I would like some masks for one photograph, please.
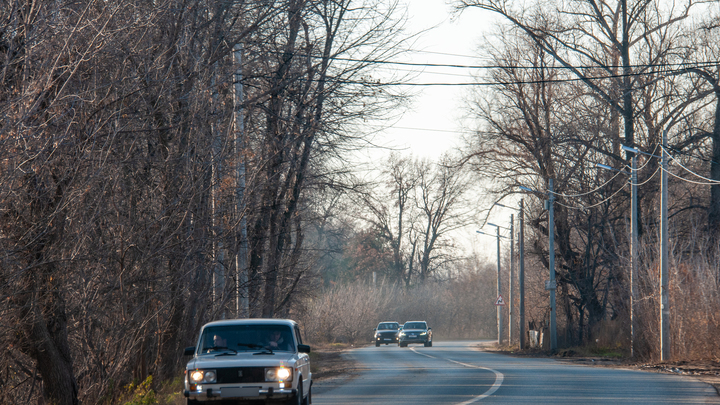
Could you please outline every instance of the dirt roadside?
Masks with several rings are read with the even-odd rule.
[[[318,381],[334,378],[346,378],[351,377],[357,373],[358,369],[358,365],[351,357],[342,355],[343,353],[355,347],[351,345],[334,345],[330,346],[312,346],[312,351],[310,357],[313,380]]]

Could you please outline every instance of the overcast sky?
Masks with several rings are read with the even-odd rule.
[[[412,79],[413,83],[439,84],[445,83],[450,85],[413,86],[409,89],[417,94],[410,108],[396,124],[378,134],[375,143],[418,158],[437,159],[442,153],[461,145],[462,133],[467,133],[469,128],[463,128],[462,122],[466,95],[470,87],[451,84],[473,82],[473,75],[478,71],[466,68],[429,66],[425,67],[393,66],[403,72],[409,70],[419,74]],[[408,21],[406,27],[408,33],[422,32],[413,48],[418,51],[402,55],[404,61],[420,64],[441,65],[478,65],[483,63],[480,58],[479,48],[483,40],[483,36],[491,26],[493,15],[488,12],[475,9],[466,10],[461,15],[453,14],[453,9],[448,0],[404,0],[408,6]],[[479,224],[470,223],[466,228],[455,232],[455,240],[467,251],[476,251],[491,261],[496,260],[495,238],[477,234]],[[494,215],[491,219],[496,223],[509,225],[509,216],[513,211],[500,208],[493,210]],[[390,150],[368,150],[368,160],[378,165],[389,154]],[[482,230],[494,234],[494,228],[487,228]],[[478,195],[478,205],[486,204]]]
[[[379,139],[384,146],[406,148],[407,152],[419,157],[437,158],[444,152],[458,145],[463,129],[460,121],[463,114],[463,96],[469,90],[466,86],[440,85],[411,87],[418,95],[414,100],[412,107],[393,127],[383,132]],[[482,19],[488,17],[488,13],[477,10],[468,10],[458,17],[452,13],[452,7],[447,4],[447,0],[407,0],[408,8],[408,16],[407,31],[412,32],[426,31],[419,36],[414,48],[418,51],[407,55],[407,60],[414,63],[431,64],[478,65],[478,46],[481,42],[484,28],[489,24]],[[420,73],[411,82],[416,83],[440,84],[467,83],[472,81],[472,70],[468,69],[431,66],[427,67],[405,67],[401,66],[397,69],[410,69]]]

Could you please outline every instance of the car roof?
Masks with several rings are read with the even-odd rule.
[[[214,321],[203,325],[203,329],[210,326],[218,326],[241,325],[284,325],[292,327],[296,326],[298,324],[294,321],[289,319],[261,318],[244,318],[242,319],[231,319]]]
[[[383,322],[379,322],[379,324],[386,323],[400,323],[396,321],[381,321]]]
[[[404,323],[408,324],[406,323],[424,323],[428,324],[427,323],[426,321],[407,321]]]

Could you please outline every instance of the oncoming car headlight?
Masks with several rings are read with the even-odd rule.
[[[215,370],[198,370],[200,369],[191,371],[189,375],[190,379],[190,383],[196,384],[200,384],[215,383],[217,380],[217,375]]]
[[[405,336],[405,333],[403,332],[401,332],[397,335],[401,336]]]
[[[422,336],[427,335],[427,332],[423,332],[419,334]]]
[[[265,368],[265,381],[287,381],[292,380],[292,369],[285,367],[281,367],[277,368]]]

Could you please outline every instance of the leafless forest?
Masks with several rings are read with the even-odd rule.
[[[479,70],[477,92],[466,101],[476,125],[463,150],[432,162],[392,154],[371,180],[356,173],[351,152],[373,145],[364,123],[390,119],[408,105],[402,75],[379,77],[374,69],[413,47],[401,5],[392,0],[247,0],[69,1],[1,0],[0,5],[0,311],[3,321],[0,338],[0,403],[109,404],[121,399],[130,381],[169,381],[181,375],[181,349],[192,344],[200,324],[226,317],[290,317],[301,321],[310,342],[368,342],[376,321],[427,319],[439,339],[494,337],[494,266],[463,254],[453,237],[455,229],[482,218],[493,202],[525,197],[527,320],[541,328],[547,321],[548,221],[541,197],[520,193],[519,185],[545,191],[551,178],[555,183],[555,225],[559,345],[567,347],[595,342],[629,351],[630,159],[622,144],[659,156],[663,132],[668,134],[670,247],[672,356],[676,358],[719,357],[720,272],[718,260],[720,233],[720,33],[717,2],[611,1],[538,2],[523,5],[499,1],[453,1],[457,10],[476,6],[498,15],[496,31],[484,50],[495,61]],[[639,159],[640,232],[636,356],[658,359],[660,159],[642,154]],[[512,305],[517,306],[517,283],[503,288],[514,290]],[[595,163],[607,164],[621,172],[603,171]]]

